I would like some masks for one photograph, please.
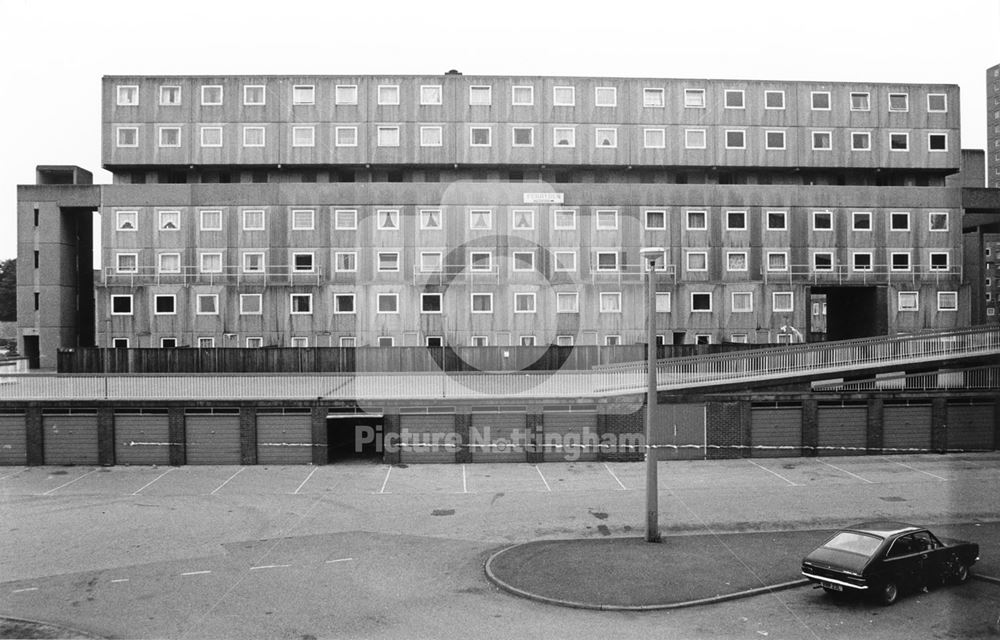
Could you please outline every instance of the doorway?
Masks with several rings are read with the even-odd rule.
[[[817,340],[844,340],[883,335],[888,334],[887,291],[885,287],[875,286],[830,286],[828,287],[811,287],[809,293],[810,307],[808,332],[810,341]]]
[[[331,414],[327,416],[328,463],[341,463],[353,461],[378,461],[382,460],[383,419],[382,415],[355,413]]]

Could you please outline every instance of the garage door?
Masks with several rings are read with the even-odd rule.
[[[543,425],[544,461],[563,461],[570,460],[593,461],[598,460],[600,439],[597,428],[597,412],[573,411],[548,411],[543,413]]]
[[[0,414],[0,465],[27,465],[26,440],[26,426],[24,414]]]
[[[96,465],[99,461],[97,418],[96,414],[73,414],[43,415],[43,439],[44,465]]]
[[[830,407],[820,406],[818,410],[818,455],[825,456],[865,455],[867,446],[867,407],[863,406],[849,407],[840,406]]]
[[[802,456],[802,414],[801,407],[775,407],[753,407],[751,415],[751,457],[765,458]]]
[[[156,465],[169,465],[169,431],[168,416],[164,414],[138,414],[116,413],[114,418],[115,434],[115,464]]]
[[[931,447],[931,405],[903,406],[897,406],[885,404],[883,415],[883,452],[888,454],[919,453],[927,453]]]
[[[400,429],[401,435],[406,431],[406,435],[400,449],[400,460],[404,463],[455,463],[457,447],[445,444],[445,438],[455,432],[455,414],[400,414]]]
[[[947,418],[946,429],[948,450],[956,451],[994,450],[996,446],[994,439],[995,425],[994,404],[977,404],[969,405],[949,404],[947,411]]]
[[[696,404],[666,403],[654,405],[654,445],[661,445],[656,454],[658,460],[693,459],[706,459],[706,404]]]
[[[185,418],[186,444],[186,463],[194,465],[224,464],[235,465],[241,464],[240,429],[238,414],[226,415],[215,415],[187,414]]]
[[[470,432],[470,445],[472,445],[472,458],[474,462],[523,462],[527,461],[525,439],[526,413],[472,413],[472,428]]]
[[[312,460],[312,418],[310,414],[263,414],[257,413],[257,456],[258,464],[310,464]]]

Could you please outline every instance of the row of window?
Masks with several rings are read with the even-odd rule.
[[[316,208],[292,208],[289,213],[291,230],[296,231],[312,231],[316,229]],[[467,208],[469,230],[492,230],[494,226],[494,208]],[[511,230],[536,230],[537,210],[532,208],[511,208],[510,216]],[[375,209],[376,230],[401,231],[403,213],[399,209]],[[619,230],[621,215],[617,208],[596,209],[592,212],[596,230]],[[578,209],[559,208],[551,210],[552,228],[556,230],[576,230]],[[246,231],[265,231],[266,209],[242,209],[241,214],[241,230]],[[358,210],[333,208],[332,213],[334,230],[358,230]],[[223,215],[222,209],[199,209],[199,231],[223,231]],[[442,209],[421,209],[417,212],[420,230],[443,230],[444,218]],[[749,229],[749,212],[743,209],[724,210],[725,229],[729,231],[745,231]],[[708,230],[709,212],[704,209],[688,209],[683,212],[686,231]],[[783,210],[765,210],[763,214],[766,231],[788,231],[788,212]],[[137,210],[117,210],[115,219],[117,231],[138,231],[140,217]],[[668,209],[644,209],[644,228],[648,230],[666,230]],[[158,210],[158,230],[175,231],[181,228],[181,210]],[[887,216],[889,231],[911,231],[911,211],[892,211]],[[833,231],[835,212],[827,210],[812,211],[812,231]],[[949,228],[949,212],[932,211],[927,214],[927,229],[932,232],[947,232]],[[851,231],[873,231],[873,211],[852,211]]]
[[[420,106],[442,106],[444,101],[443,84],[424,84],[419,86],[418,98]],[[402,93],[399,84],[379,84],[376,89],[376,102],[383,107],[401,105]],[[470,85],[468,89],[468,106],[492,106],[494,102],[492,85]],[[596,86],[593,93],[593,107],[614,108],[618,106],[618,88],[613,86]],[[311,84],[298,84],[291,87],[291,105],[303,106],[316,104],[316,86]],[[337,84],[334,89],[334,104],[344,106],[359,105],[358,84]],[[266,85],[251,84],[242,86],[242,104],[246,106],[265,106],[267,98]],[[577,87],[564,85],[552,87],[552,106],[577,107]],[[531,85],[513,85],[510,94],[510,106],[535,106],[535,87]],[[220,85],[200,85],[200,105],[205,106],[220,106],[224,104],[224,87]],[[158,93],[158,104],[162,106],[174,106],[183,104],[182,87],[178,85],[160,85]],[[666,104],[666,89],[662,87],[644,87],[642,91],[642,105],[646,108],[664,108]],[[703,88],[683,88],[683,105],[687,108],[705,108],[707,104],[707,90]],[[117,85],[117,106],[137,106],[139,102],[139,85]],[[723,89],[723,105],[725,109],[746,109],[746,89]],[[887,92],[886,97],[888,112],[907,112],[910,108],[909,92]],[[786,106],[786,94],[784,90],[764,90],[762,106],[769,110],[784,110]],[[810,109],[817,111],[831,111],[833,107],[831,91],[810,91]],[[871,92],[850,92],[847,107],[852,111],[871,111]],[[947,93],[926,93],[926,108],[928,112],[944,113],[948,111]]]
[[[316,146],[316,125],[291,125],[291,146],[295,148],[312,148]],[[376,125],[376,143],[377,147],[392,148],[401,146],[402,125]],[[200,145],[204,149],[224,147],[224,127],[219,125],[199,125]],[[618,127],[594,126],[593,131],[594,149],[618,149]],[[469,125],[469,147],[489,148],[494,146],[493,125]],[[577,125],[551,127],[553,148],[575,148],[577,144]],[[419,147],[442,147],[444,143],[444,125],[419,125]],[[359,147],[359,127],[346,125],[334,127],[333,143],[336,148]],[[178,148],[182,146],[182,126],[162,125],[158,127],[158,146],[162,148]],[[266,147],[266,126],[244,125],[242,129],[242,147]],[[709,130],[705,128],[684,128],[684,149],[708,149]],[[511,126],[511,147],[535,147],[535,126]],[[667,145],[667,130],[663,128],[643,128],[643,149],[665,149]],[[872,134],[869,130],[844,132],[851,151],[872,151]],[[139,126],[117,126],[116,143],[119,148],[137,148],[139,144]],[[748,149],[748,132],[744,129],[724,129],[722,139],[726,149]],[[767,129],[763,132],[764,150],[787,150],[787,132],[783,129]],[[829,130],[810,131],[812,151],[833,151],[836,132]],[[887,131],[888,148],[892,151],[911,151],[910,131]],[[926,149],[931,152],[948,152],[948,134],[944,132],[927,132]]]
[[[534,314],[538,312],[537,294],[533,292],[514,292],[511,299],[513,314]],[[399,293],[379,293],[375,295],[373,309],[376,314],[401,314]],[[734,291],[730,295],[729,313],[750,313],[754,311],[755,294],[751,291]],[[334,293],[332,310],[334,314],[350,315],[359,313],[357,295],[353,293]],[[263,293],[244,293],[239,295],[239,315],[263,315]],[[580,313],[580,294],[576,292],[555,292],[555,313]],[[292,292],[289,296],[289,311],[291,315],[313,315],[313,294]],[[474,292],[468,295],[471,314],[492,314],[494,310],[494,293]],[[220,314],[219,294],[196,294],[195,299],[195,313],[199,315],[216,316]],[[621,292],[599,292],[597,302],[598,312],[619,314],[623,312]],[[176,296],[172,294],[158,294],[153,297],[153,315],[176,315],[178,311]],[[713,312],[713,292],[689,292],[688,312]],[[131,294],[111,295],[111,316],[130,316],[134,314],[134,300]],[[771,313],[792,313],[794,309],[794,292],[771,292]],[[443,314],[443,293],[422,293],[420,297],[420,314]],[[897,311],[919,311],[919,291],[898,291]],[[956,291],[938,291],[937,296],[937,311],[957,311],[958,295]],[[656,313],[672,313],[671,292],[655,292],[655,309]]]

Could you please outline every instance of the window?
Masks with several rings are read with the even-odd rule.
[[[889,111],[908,111],[908,94],[904,93],[889,93]]]
[[[159,127],[159,147],[181,147],[180,136],[181,129],[178,127]]]
[[[421,296],[421,313],[442,313],[442,294],[438,293],[423,293]]]
[[[218,315],[218,294],[198,294],[196,297],[196,313],[200,315]]]
[[[222,229],[222,211],[218,210],[202,210],[200,213],[200,231],[217,231]]]
[[[197,337],[197,348],[214,348],[215,344],[215,337]]]
[[[605,210],[599,209],[595,211],[596,219],[596,228],[599,230],[613,230],[618,228],[618,210],[613,209]]]
[[[898,311],[917,311],[919,308],[919,299],[918,292],[914,291],[900,291],[898,294]]]
[[[575,88],[570,86],[555,86],[553,89],[553,102],[554,106],[575,106]]]
[[[425,147],[440,147],[443,143],[443,126],[420,126],[420,146]]]
[[[492,301],[492,293],[471,293],[471,313],[492,313],[493,308]]]
[[[355,313],[355,294],[351,293],[343,293],[339,294],[334,294],[334,314],[351,314]]]
[[[767,130],[765,133],[765,147],[769,150],[785,150],[785,131],[779,130]]]
[[[513,127],[512,132],[512,145],[516,147],[530,147],[534,145],[533,138],[533,127]]]
[[[868,132],[851,132],[851,146],[852,150],[861,151],[871,151],[871,134]]]
[[[765,92],[765,109],[778,109],[780,110],[785,108],[785,92],[777,90],[769,90]]]
[[[685,129],[685,148],[690,149],[705,149],[707,145],[706,133],[706,129]]]
[[[831,105],[830,92],[817,92],[811,92],[811,110],[831,110]]]
[[[249,106],[254,106],[265,105],[266,96],[265,91],[265,86],[261,85],[243,85],[243,104]]]
[[[576,263],[577,253],[574,251],[554,251],[554,270],[557,272],[571,272],[576,271]]]
[[[646,210],[645,215],[645,228],[648,230],[666,230],[666,210]]]
[[[621,304],[621,292],[601,292],[599,295],[599,308],[601,313],[620,313],[622,309]]]
[[[748,334],[744,333],[733,333],[730,337],[730,342],[744,344],[748,343]]]
[[[892,271],[910,271],[910,252],[892,252],[890,255],[890,267]]]
[[[687,108],[703,108],[706,106],[705,89],[684,89],[684,106]]]
[[[828,131],[814,131],[812,134],[812,150],[828,150],[832,149],[832,134]]]
[[[534,104],[533,86],[520,86],[516,85],[512,87],[512,106],[530,106]]]
[[[766,222],[767,230],[772,231],[782,231],[787,229],[787,213],[784,211],[766,211]]]
[[[119,127],[116,129],[117,135],[117,147],[138,147],[138,127]]]
[[[655,292],[655,312],[660,313],[667,313],[671,312],[671,292]]]
[[[314,221],[315,211],[312,209],[294,209],[291,211],[292,223],[292,230],[314,230]]]
[[[703,210],[689,210],[686,215],[687,223],[687,230],[707,230],[707,212]]]
[[[745,109],[744,98],[744,90],[725,90],[724,95],[724,106],[728,109]]]
[[[818,251],[813,253],[813,271],[833,271],[833,252]]]
[[[419,265],[420,271],[425,273],[430,272],[439,272],[442,270],[443,260],[442,252],[439,251],[435,252],[421,252]]]
[[[353,230],[357,228],[357,210],[351,209],[336,209],[334,212],[334,224],[336,230]]]
[[[572,209],[557,209],[553,211],[554,223],[554,228],[558,230],[572,230],[576,228],[576,211]]]
[[[782,313],[788,313],[794,310],[794,292],[772,292],[772,308],[773,312]]]
[[[379,85],[377,88],[377,105],[398,105],[400,102],[400,93],[398,85]]]
[[[158,273],[180,273],[181,269],[179,253],[163,253],[158,255]]]
[[[932,271],[949,271],[949,252],[930,252],[929,257],[929,269]]]
[[[262,294],[240,294],[239,301],[239,313],[242,315],[262,315]]]
[[[491,146],[491,127],[474,127],[470,127],[470,146],[474,146],[487,147]]]
[[[741,251],[739,252],[727,252],[727,270],[729,271],[744,272],[748,270],[748,256],[746,252]]]
[[[488,251],[471,251],[469,255],[469,266],[471,271],[483,271],[488,272],[492,270],[492,252]]]
[[[443,90],[442,85],[422,85],[420,88],[420,105],[441,105],[443,102]]]
[[[692,312],[712,312],[712,298],[711,293],[705,292],[692,292],[690,296],[690,308]]]
[[[616,148],[618,144],[617,136],[618,132],[617,128],[599,127],[595,129],[595,148]]]
[[[554,127],[553,132],[553,142],[554,146],[560,146],[575,147],[575,127]]]
[[[223,144],[223,128],[216,126],[205,126],[200,129],[202,147],[221,147]]]
[[[939,291],[937,294],[937,305],[938,311],[957,311],[958,307],[958,293],[955,291]]]
[[[753,292],[732,292],[731,299],[731,304],[732,312],[737,313],[753,312]]]
[[[377,253],[377,271],[382,272],[397,272],[400,270],[399,259],[399,252],[387,252],[381,251]]]
[[[621,335],[610,334],[605,336],[605,346],[617,346],[621,345]]]
[[[397,126],[377,126],[377,146],[382,147],[398,147],[400,143],[400,128]]]
[[[815,231],[832,230],[832,213],[828,211],[813,211],[813,230]]]
[[[335,271],[340,272],[357,272],[357,252],[336,252],[334,257],[335,267]]]
[[[556,292],[556,309],[557,313],[579,313],[579,294],[575,292]]]
[[[871,271],[873,267],[873,256],[871,252],[854,252],[852,255],[852,267],[853,271],[864,272]]]
[[[615,107],[617,104],[617,89],[614,87],[595,87],[595,106],[600,107]]]
[[[644,148],[665,148],[665,129],[659,128],[646,128],[644,131]]]
[[[890,144],[890,150],[895,151],[909,151],[909,134],[905,132],[889,132]]]
[[[469,86],[469,106],[489,106],[492,102],[492,86]]]
[[[948,231],[949,227],[949,220],[947,212],[931,212],[928,214],[929,220],[928,226],[930,231],[935,232],[941,232]]]
[[[947,112],[947,95],[942,93],[929,93],[927,96],[927,112]]]
[[[339,339],[339,343],[340,347],[350,348],[354,348],[356,345],[356,337],[350,336],[344,336]]]
[[[312,85],[294,85],[292,91],[292,105],[311,105],[315,103],[315,87]]]
[[[534,229],[534,210],[530,209],[514,209],[511,213],[511,221],[513,229],[522,230],[530,230]]]
[[[398,230],[400,227],[399,218],[400,210],[390,209],[380,209],[376,211],[377,223],[377,228],[380,230]]]
[[[161,348],[177,348],[177,338],[169,337],[163,337],[160,341]]]
[[[179,229],[180,221],[180,212],[175,210],[161,210],[159,213],[159,229],[167,231]]]
[[[392,293],[386,293],[382,294],[377,294],[376,305],[376,312],[380,314],[394,314],[399,313],[398,300],[398,294]]]
[[[314,270],[314,256],[313,252],[294,252],[292,255],[292,271],[295,273],[312,273]]]
[[[117,91],[117,106],[135,106],[139,104],[138,87],[137,85],[120,85],[116,87]]]
[[[665,92],[663,88],[643,88],[643,106],[650,108],[661,108],[665,106]]]
[[[470,223],[470,228],[474,230],[487,230],[492,229],[492,210],[487,210],[473,209],[469,211]]]
[[[788,255],[784,252],[767,252],[767,271],[788,271]]]
[[[514,313],[536,313],[536,298],[535,293],[514,293]]]
[[[138,273],[138,254],[134,253],[120,253],[116,255],[116,273]]]
[[[943,152],[948,150],[947,135],[946,133],[928,133],[928,150],[934,152]]]
[[[870,231],[872,227],[871,217],[872,217],[871,212],[852,212],[852,230],[857,231]]]
[[[437,230],[442,229],[442,213],[440,209],[421,209],[419,212],[419,224],[421,230]]]
[[[265,269],[265,254],[262,252],[243,252],[242,269],[244,273],[263,273]]]
[[[243,146],[248,147],[261,147],[265,146],[265,127],[255,126],[247,126],[243,128]]]
[[[727,230],[747,230],[747,216],[746,211],[736,210],[726,211],[726,226]]]
[[[308,348],[308,337],[295,336],[290,338],[290,346],[293,348]]]
[[[358,102],[358,89],[356,85],[336,85],[334,94],[335,104],[340,105],[356,105]]]
[[[312,126],[292,126],[292,147],[313,147],[315,144],[315,128]]]
[[[535,346],[536,343],[535,336],[531,335],[524,336],[520,336],[519,341],[520,346]]]
[[[204,106],[208,106],[223,105],[223,87],[219,85],[205,85],[201,87],[201,104]]]
[[[851,111],[870,111],[870,94],[866,92],[852,92],[850,95],[850,107]]]
[[[201,273],[220,273],[223,271],[222,254],[218,252],[206,252],[200,254],[199,269]]]
[[[745,131],[741,130],[725,130],[725,141],[727,149],[742,149],[746,148],[745,137]]]
[[[312,294],[290,294],[290,310],[292,315],[306,315],[312,313]]]
[[[699,272],[707,271],[708,267],[708,254],[704,251],[690,251],[686,253],[686,267],[688,271]]]
[[[488,346],[488,336],[472,336],[470,340],[470,345],[474,347],[484,347]]]
[[[263,210],[244,210],[242,217],[242,225],[244,231],[259,231],[264,230],[264,221],[265,219]]]
[[[619,255],[617,251],[598,251],[596,254],[596,271],[617,271],[619,267],[618,262]]]
[[[340,147],[356,147],[358,144],[358,132],[357,127],[351,126],[336,126],[334,133],[335,146]]]
[[[894,231],[908,231],[910,227],[909,223],[910,219],[910,216],[908,212],[891,212],[890,217],[890,229]]]

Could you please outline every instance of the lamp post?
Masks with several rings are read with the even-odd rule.
[[[664,248],[649,247],[639,250],[646,266],[647,294],[647,312],[646,316],[647,332],[647,403],[645,420],[646,464],[646,534],[645,538],[647,542],[660,542],[658,522],[658,496],[656,451],[652,448],[653,422],[653,412],[657,402],[656,365],[655,295],[654,271],[657,260],[664,256]]]

